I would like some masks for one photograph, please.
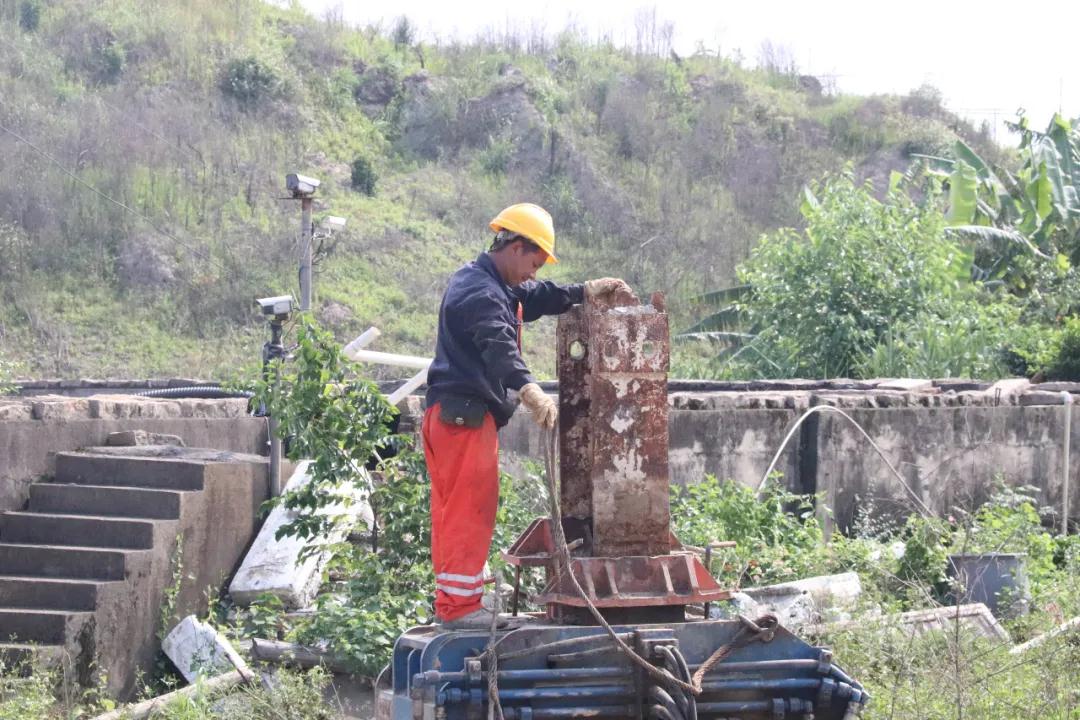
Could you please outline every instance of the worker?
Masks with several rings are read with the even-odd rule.
[[[505,208],[489,224],[496,234],[489,249],[451,275],[439,312],[436,353],[428,373],[427,409],[421,426],[425,457],[431,480],[432,556],[436,582],[436,619],[445,628],[485,628],[491,625],[493,611],[483,607],[484,569],[494,532],[499,488],[497,432],[511,417],[520,401],[531,413],[533,420],[546,431],[556,427],[557,403],[540,388],[521,357],[521,323],[564,312],[584,298],[631,291],[623,280],[609,277],[566,286],[534,278],[543,265],[557,262],[553,224],[550,214],[538,205],[523,203]]]

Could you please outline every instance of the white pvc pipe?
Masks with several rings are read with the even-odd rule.
[[[1070,490],[1071,421],[1073,398],[1069,392],[1063,390],[1062,394],[1065,417],[1064,424],[1063,455],[1062,482],[1062,526],[1061,531],[1062,535],[1067,535],[1069,531],[1070,495]]]
[[[395,406],[414,391],[426,382],[427,376],[427,368],[419,372],[397,389],[388,397],[388,401],[391,406]]]
[[[374,326],[369,328],[356,338],[345,346],[343,350],[344,354],[351,359],[355,359],[354,354],[356,351],[364,349],[380,336],[381,332]]]
[[[381,364],[400,367],[408,367],[420,370],[426,370],[432,361],[430,358],[364,350],[355,350],[351,355],[351,359],[358,362]]]

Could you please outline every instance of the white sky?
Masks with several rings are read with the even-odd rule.
[[[747,64],[756,64],[764,41],[787,52],[802,73],[830,77],[839,91],[853,93],[905,93],[927,82],[942,91],[948,107],[978,122],[986,119],[996,125],[999,142],[1010,142],[1000,121],[1013,118],[1018,108],[1025,108],[1034,126],[1041,129],[1060,108],[1067,117],[1080,116],[1080,62],[1072,39],[1080,27],[1080,1],[1052,0],[1029,4],[994,0],[908,0],[902,3],[838,0],[738,0],[642,2],[539,0],[533,2],[400,0],[389,4],[343,0],[300,0],[302,5],[320,18],[329,8],[340,8],[347,22],[363,25],[382,21],[388,28],[402,13],[418,26],[424,39],[469,39],[486,29],[512,27],[526,34],[531,28],[542,28],[552,35],[571,24],[584,28],[592,38],[604,34],[620,45],[633,42],[636,15],[655,6],[658,20],[674,23],[676,51],[691,54],[699,44],[730,57],[740,51]]]

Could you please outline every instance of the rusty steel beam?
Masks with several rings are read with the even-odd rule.
[[[590,404],[587,318],[584,305],[574,307],[560,317],[557,330],[557,360],[559,387],[559,454],[561,489],[560,506],[563,517],[587,521],[592,517],[592,496],[589,471],[591,460],[589,436],[590,425],[589,418]]]

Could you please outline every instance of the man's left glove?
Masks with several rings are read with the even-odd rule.
[[[629,286],[624,280],[617,278],[600,278],[587,281],[584,284],[585,295],[590,298],[597,297],[619,293],[624,293],[632,296],[633,292]]]
[[[554,428],[557,420],[558,410],[556,402],[542,390],[537,383],[528,383],[519,390],[519,397],[522,404],[530,410],[536,423],[546,429]]]

